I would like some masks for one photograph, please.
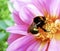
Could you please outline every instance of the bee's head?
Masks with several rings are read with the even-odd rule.
[[[38,16],[39,17],[35,17],[33,21],[33,22],[37,24],[37,23],[41,21],[40,17]]]
[[[44,18],[46,17],[39,16],[38,16],[34,18],[33,22],[37,24],[39,22],[47,20]]]
[[[46,21],[45,17],[44,17],[39,16],[35,17],[33,21],[37,26],[38,27],[42,27],[45,23],[45,19]]]

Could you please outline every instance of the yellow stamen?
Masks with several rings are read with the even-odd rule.
[[[47,30],[49,32],[45,32],[40,28],[39,27],[39,32],[37,36],[36,37],[37,39],[41,39],[41,41],[47,41],[47,39],[52,39],[54,37],[58,37],[54,35],[57,35],[57,32],[59,32],[58,35],[60,32],[58,31],[60,31],[59,27],[60,29],[60,21],[59,23],[55,23],[54,17],[53,19],[50,19],[49,15],[46,19],[46,23],[43,28]]]

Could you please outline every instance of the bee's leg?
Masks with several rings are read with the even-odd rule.
[[[45,32],[50,32],[46,30],[47,29],[42,28]]]

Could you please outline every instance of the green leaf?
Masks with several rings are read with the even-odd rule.
[[[0,33],[0,41],[2,41],[4,39],[5,35],[4,33]]]
[[[0,29],[4,29],[4,30],[9,26],[2,20],[0,20]]]
[[[4,22],[9,26],[11,26],[15,23],[11,20],[4,20]]]

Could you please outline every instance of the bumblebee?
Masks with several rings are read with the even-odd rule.
[[[45,24],[46,18],[41,16],[38,16],[34,18],[33,21],[33,22],[28,29],[28,34],[29,32],[33,34],[36,34],[40,31],[38,29],[39,27],[46,32],[48,31],[43,28],[43,27],[46,23]]]

